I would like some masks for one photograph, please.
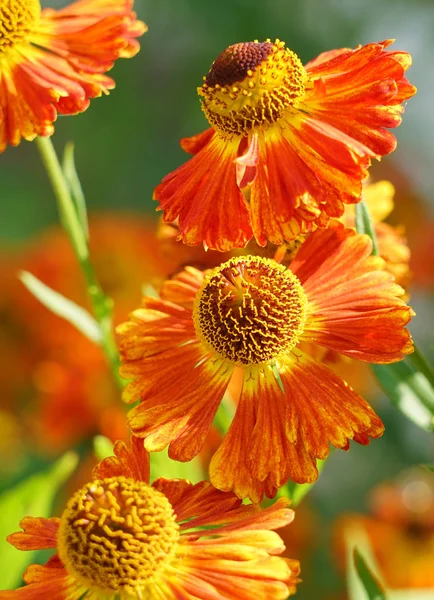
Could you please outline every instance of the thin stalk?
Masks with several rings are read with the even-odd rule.
[[[90,299],[93,313],[100,327],[102,335],[102,347],[108,363],[112,371],[116,383],[120,386],[122,381],[118,372],[119,360],[118,352],[112,326],[112,304],[110,299],[106,297],[96,277],[89,255],[89,250],[85,232],[82,226],[65,177],[51,139],[47,137],[36,137],[36,143],[55,195],[58,206],[60,221],[66,232],[85,278],[87,289]]]
[[[434,390],[434,374],[432,369],[425,357],[420,350],[414,343],[414,352],[407,357],[407,360],[411,363],[415,370],[421,372],[426,378]]]
[[[363,198],[355,207],[356,213],[356,229],[358,233],[364,233],[368,235],[371,239],[373,247],[372,254],[379,255],[378,247],[376,237],[375,231],[366,202]]]

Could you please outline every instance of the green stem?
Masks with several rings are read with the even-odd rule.
[[[102,347],[117,384],[121,386],[121,379],[118,372],[119,360],[117,347],[112,326],[112,303],[105,295],[96,277],[89,255],[89,250],[85,233],[80,222],[75,204],[71,196],[70,190],[51,140],[47,137],[36,137],[36,143],[49,178],[56,198],[61,222],[68,236],[85,278],[88,292],[91,301],[93,313],[101,329],[102,337]]]
[[[414,352],[407,357],[407,359],[412,365],[415,370],[421,372],[426,378],[434,390],[434,375],[433,371],[431,367],[424,356],[419,348],[414,343]]]
[[[378,248],[375,231],[369,212],[368,208],[364,199],[363,199],[355,206],[356,214],[356,229],[358,233],[362,233],[366,234],[370,237],[372,242],[373,248],[372,254],[379,255]]]

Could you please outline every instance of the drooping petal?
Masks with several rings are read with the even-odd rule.
[[[368,236],[356,234],[354,230],[345,229],[338,223],[328,229],[315,232],[302,246],[291,266],[291,270],[299,277],[308,298],[308,314],[304,331],[301,339],[319,344],[353,358],[376,363],[392,363],[412,352],[411,336],[405,328],[413,313],[401,298],[404,292],[394,281],[393,276],[385,270],[385,262],[379,257],[371,255],[372,245]]]
[[[32,550],[56,548],[57,544],[57,533],[60,521],[57,517],[49,518],[49,519],[41,517],[25,517],[20,522],[20,526],[24,531],[14,533],[8,536],[7,541],[20,550]]]
[[[154,198],[160,202],[160,209],[164,210],[164,221],[169,222],[179,219],[180,235],[184,243],[189,245],[204,244],[209,248],[221,251],[229,250],[234,247],[244,247],[252,236],[247,205],[243,195],[236,182],[236,164],[238,143],[225,143],[215,133],[207,144],[202,146],[199,152],[187,162],[165,178],[154,191]]]
[[[344,203],[356,202],[361,193],[361,182],[366,176],[367,161],[362,161],[358,164],[354,162],[352,151],[344,144],[335,142],[320,131],[313,131],[308,128],[302,133],[295,133],[293,127],[288,126],[280,136],[276,136],[262,143],[260,160],[257,169],[257,176],[251,187],[251,215],[254,234],[259,244],[265,245],[267,240],[278,245],[287,240],[292,240],[318,226],[325,226],[330,217],[342,215]]]
[[[380,420],[368,404],[342,380],[331,372],[327,367],[296,350],[296,356],[282,361],[279,368],[283,391],[270,367],[252,371],[246,379],[234,420],[221,446],[211,461],[210,470],[210,480],[217,488],[225,490],[233,489],[241,497],[249,496],[253,501],[261,501],[263,493],[272,498],[278,489],[290,479],[299,483],[310,483],[317,479],[316,459],[324,459],[329,454],[329,445],[348,450],[348,440],[353,439],[363,444],[369,443],[369,437],[380,437],[384,428]]]
[[[164,449],[169,443],[169,456],[177,460],[186,461],[190,460],[200,452],[224,393],[231,377],[233,366],[212,357],[207,357],[201,344],[197,343],[185,346],[158,355],[149,360],[142,372],[141,389],[141,403],[128,414],[129,425],[135,436],[144,438],[146,450],[157,451]]]

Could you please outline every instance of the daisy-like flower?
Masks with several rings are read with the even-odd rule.
[[[229,382],[241,374],[241,386],[236,414],[223,442],[211,461],[210,474],[212,484],[225,492],[233,488],[238,496],[260,501],[264,492],[271,498],[289,478],[297,482],[312,482],[317,478],[316,459],[324,459],[329,454],[329,445],[348,450],[350,438],[364,445],[383,434],[383,424],[368,404],[341,379],[302,349],[306,342],[367,362],[388,363],[398,361],[413,350],[410,336],[405,327],[413,312],[400,298],[403,292],[386,270],[383,259],[371,255],[372,245],[370,239],[335,222],[332,227],[314,232],[303,245],[289,268],[269,259],[252,256],[235,257],[206,274],[190,267],[163,286],[160,299],[145,297],[142,308],[132,313],[130,320],[118,327],[122,377],[133,380],[123,389],[126,402],[142,401],[129,412],[129,424],[135,436],[143,437],[148,451],[160,451],[169,444],[169,455],[176,460],[189,461],[200,451]]]
[[[354,49],[341,49],[323,53],[304,67],[299,58],[281,40],[233,44],[219,55],[198,91],[202,99],[202,108],[212,128],[181,142],[182,147],[195,156],[165,178],[154,192],[167,222],[179,219],[181,239],[189,245],[204,243],[207,247],[222,251],[244,246],[253,235],[261,246],[268,240],[275,244],[294,239],[300,234],[327,225],[329,218],[342,216],[344,204],[358,202],[361,198],[362,185],[372,158],[378,159],[394,150],[397,140],[387,129],[400,125],[403,102],[417,91],[404,76],[412,60],[407,52],[387,50],[393,40],[370,44]]]
[[[192,485],[189,481],[158,479],[149,486],[149,460],[141,440],[133,439],[130,448],[122,441],[115,445],[115,456],[104,460],[96,469],[95,478],[73,495],[61,517],[48,519],[27,517],[21,521],[22,532],[13,534],[7,539],[16,547],[23,550],[54,548],[56,553],[45,566],[31,565],[23,576],[27,586],[16,591],[0,592],[0,599],[18,598],[54,598],[58,600],[78,600],[83,597],[95,600],[135,599],[162,600],[249,600],[253,597],[262,600],[283,600],[295,592],[299,568],[298,561],[278,557],[286,548],[275,530],[290,523],[294,512],[288,508],[289,500],[281,499],[268,509],[263,510],[257,505],[244,505],[234,494],[218,491],[208,481]]]
[[[139,51],[139,45],[136,38],[146,31],[146,27],[132,11],[133,0],[80,0],[58,10],[48,8],[41,10],[39,0],[0,0],[0,152],[4,151],[8,144],[15,146],[23,139],[32,140],[37,136],[50,136],[54,130],[53,124],[58,114],[69,115],[85,111],[89,104],[89,99],[97,97],[113,88],[115,82],[105,74],[119,57],[132,57]]]

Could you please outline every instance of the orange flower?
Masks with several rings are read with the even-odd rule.
[[[134,380],[124,388],[124,401],[133,402],[140,396],[142,402],[129,412],[129,424],[135,436],[143,437],[148,451],[160,451],[169,444],[169,457],[188,462],[201,450],[219,404],[231,379],[241,371],[241,389],[236,413],[230,429],[210,465],[211,482],[218,488],[227,491],[233,488],[238,496],[260,501],[264,491],[270,498],[290,478],[297,482],[313,482],[317,477],[316,458],[324,459],[329,453],[329,444],[348,450],[350,438],[364,445],[383,433],[383,424],[367,403],[326,367],[302,350],[302,343],[309,342],[363,361],[381,363],[396,362],[412,351],[410,336],[404,326],[409,322],[412,312],[399,297],[403,292],[386,270],[383,258],[371,256],[372,246],[369,238],[335,223],[330,228],[316,231],[302,246],[289,269],[269,259],[250,256],[233,258],[206,274],[190,267],[163,286],[160,299],[145,297],[142,308],[132,313],[130,320],[117,328],[122,362],[121,376]]]
[[[75,329],[72,325],[51,312],[26,290],[17,277],[17,272],[22,269],[29,271],[50,287],[90,310],[90,305],[80,269],[67,238],[59,227],[53,227],[39,235],[16,254],[7,249],[0,253],[0,275],[2,282],[0,293],[0,320],[4,326],[0,328],[0,377],[2,385],[0,408],[17,414],[19,423],[24,427],[25,439],[39,452],[46,454],[57,454],[99,432],[115,441],[127,435],[125,407],[120,400],[119,390],[114,385],[101,349]],[[121,323],[141,300],[140,284],[153,284],[157,286],[175,270],[176,262],[163,259],[156,241],[154,222],[134,214],[109,212],[91,216],[89,221],[91,256],[99,280],[104,290],[114,303],[114,323]]]
[[[27,517],[21,521],[22,532],[13,534],[7,539],[17,548],[23,550],[54,548],[58,552],[43,566],[31,564],[24,576],[27,586],[16,591],[0,592],[0,599],[19,597],[31,599],[52,597],[61,600],[78,600],[85,594],[88,599],[127,600],[134,598],[177,600],[223,599],[248,600],[253,597],[259,600],[283,600],[295,591],[299,569],[298,561],[278,557],[285,549],[282,539],[273,530],[287,525],[293,519],[293,511],[287,508],[289,500],[281,499],[266,510],[254,505],[243,505],[234,494],[218,491],[208,481],[192,485],[189,481],[158,479],[149,486],[149,459],[141,441],[134,438],[130,447],[119,441],[115,446],[116,457],[107,458],[95,470],[95,479],[73,495],[61,517],[48,519]]]
[[[395,589],[418,588],[434,588],[434,575],[432,567],[434,563],[434,475],[414,472],[404,476],[394,483],[384,484],[374,489],[371,502],[373,515],[369,516],[353,514],[342,517],[335,528],[340,558],[344,558],[343,542],[346,532],[352,529],[363,532],[368,538],[372,552],[388,587]]]
[[[319,227],[326,226],[330,217],[341,216],[345,204],[358,202],[361,198],[362,185],[372,158],[379,158],[395,149],[397,139],[386,129],[400,125],[404,101],[417,91],[404,76],[411,63],[410,54],[403,52],[386,50],[392,40],[351,49],[341,49],[323,53],[304,67],[295,53],[285,48],[283,41],[234,44],[219,55],[198,91],[202,99],[202,108],[212,128],[181,142],[182,148],[196,156],[165,178],[154,192],[167,223],[178,218],[182,240],[190,246],[203,243],[210,248],[222,251],[245,246],[253,234],[261,246],[268,241],[278,244]]]
[[[113,88],[115,81],[103,74],[112,68],[115,60],[121,57],[132,57],[138,52],[139,46],[136,38],[146,31],[146,26],[137,20],[132,8],[133,0],[80,0],[59,10],[41,8],[39,0],[0,0],[0,152],[4,151],[8,144],[15,146],[23,139],[32,140],[37,136],[48,136],[52,135],[57,114],[70,115],[85,111],[89,104],[89,99],[97,97]]]

